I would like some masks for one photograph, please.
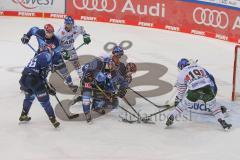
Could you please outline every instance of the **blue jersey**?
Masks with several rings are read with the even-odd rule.
[[[26,35],[27,35],[30,39],[32,35],[36,36],[38,43],[38,53],[42,51],[44,51],[48,49],[49,48],[50,48],[55,52],[60,52],[61,50],[60,44],[58,39],[54,34],[53,37],[50,39],[48,39],[44,36],[46,36],[44,29],[40,29],[37,27],[32,27]]]
[[[100,85],[103,90],[108,91],[115,92],[119,85],[119,88],[127,88],[129,84],[129,83],[125,77],[126,69],[125,65],[122,62],[117,68],[117,69],[110,71],[106,70],[106,66],[110,59],[104,59],[102,60],[98,58],[97,58],[92,61],[84,65],[82,71],[83,69],[83,75],[87,73],[88,72],[92,72],[94,76],[94,77],[97,81],[98,85]]]
[[[52,63],[52,57],[50,53],[48,52],[42,52],[42,53],[37,55],[32,59],[30,61],[26,67],[24,69],[23,73],[29,75],[36,76],[34,77],[39,78],[45,80],[48,74],[51,69]]]
[[[106,64],[101,59],[97,58],[95,59],[94,60],[90,62],[85,64],[82,69],[83,73],[83,75],[89,72],[91,72],[96,76],[98,72],[104,72],[105,66]]]

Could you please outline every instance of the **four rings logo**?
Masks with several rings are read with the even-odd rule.
[[[162,3],[151,4],[147,3],[145,5],[141,3],[140,5],[139,2],[134,2],[131,0],[120,0],[124,2],[125,3],[121,3],[122,6],[123,4],[122,9],[117,2],[120,2],[117,0],[73,0],[73,6],[78,10],[84,10],[93,11],[106,12],[110,13],[115,11],[117,10],[121,10],[121,13],[130,12],[133,14],[146,15],[148,15],[158,17],[165,17],[165,4],[163,0]]]
[[[81,3],[77,3],[76,1],[78,0],[73,0],[73,5],[79,10],[81,10],[86,9],[91,11],[93,10],[101,12],[105,11],[106,12],[111,12],[115,11],[116,7],[117,7],[117,3],[116,0],[81,0]]]
[[[200,25],[211,26],[215,28],[226,29],[229,25],[229,17],[227,13],[222,11],[213,10],[207,9],[209,8],[204,9],[200,7],[199,7],[195,9],[193,13],[193,18],[194,22]]]

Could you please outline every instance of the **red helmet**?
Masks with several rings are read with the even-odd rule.
[[[49,33],[53,33],[54,32],[54,28],[51,24],[47,24],[44,26],[44,30]]]

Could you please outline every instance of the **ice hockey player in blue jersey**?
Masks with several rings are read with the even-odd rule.
[[[60,124],[56,119],[54,111],[52,106],[50,102],[49,93],[50,95],[54,95],[56,94],[55,90],[50,87],[47,82],[47,76],[49,72],[50,71],[51,71],[54,64],[58,58],[56,57],[57,55],[54,57],[54,52],[44,51],[34,57],[23,70],[21,78],[19,82],[25,94],[25,98],[23,102],[23,107],[21,115],[19,119],[21,121],[30,121],[32,117],[28,117],[29,111],[35,98],[36,97],[44,109],[54,127],[57,128]]]
[[[84,65],[83,69],[82,90],[82,102],[83,110],[85,114],[87,123],[92,120],[90,111],[93,110],[101,114],[105,114],[104,107],[110,105],[115,109],[118,105],[118,97],[123,98],[127,92],[128,85],[131,81],[130,75],[126,70],[126,66],[122,63],[119,60],[123,54],[123,50],[117,46],[113,52],[112,57],[101,57],[94,60]],[[93,99],[92,108],[91,107],[91,99]]]
[[[61,52],[62,48],[61,48],[59,40],[54,34],[54,27],[50,24],[46,24],[44,27],[44,29],[40,29],[37,27],[33,27],[29,30],[27,34],[24,34],[21,40],[23,44],[27,44],[32,36],[35,36],[37,40],[38,44],[38,49],[36,54],[34,55],[38,54],[43,51],[48,51],[55,52],[55,54],[61,54]],[[75,92],[77,91],[78,87],[74,85],[71,77],[69,73],[62,57],[63,56],[58,56],[59,59],[58,60],[59,63],[54,65],[58,65],[57,70],[59,70],[60,73],[63,78],[64,78],[65,82],[72,91]]]
[[[55,52],[60,52],[61,49],[58,38],[54,35],[54,27],[50,24],[46,24],[44,27],[44,29],[40,29],[37,27],[33,27],[25,34],[23,36],[21,39],[21,40],[23,44],[27,44],[30,40],[32,36],[35,36],[37,40],[38,44],[38,53],[45,50],[49,49],[54,51]]]

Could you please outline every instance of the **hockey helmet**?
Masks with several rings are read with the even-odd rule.
[[[45,32],[49,33],[53,33],[54,32],[54,28],[51,24],[47,24],[43,26],[45,27],[44,28]]]
[[[123,48],[119,46],[115,46],[112,51],[112,54],[118,57],[121,57],[124,53],[124,52]]]
[[[66,16],[64,20],[64,24],[69,25],[74,25],[74,19],[70,16]]]
[[[183,57],[180,61],[179,59],[177,66],[179,70],[181,70],[185,67],[189,65],[190,65],[190,63],[188,59],[184,58]]]

